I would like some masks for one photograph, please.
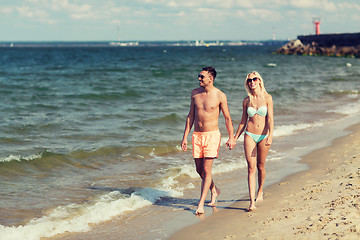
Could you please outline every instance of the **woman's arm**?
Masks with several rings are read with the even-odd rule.
[[[271,95],[269,93],[268,95],[267,106],[268,110],[267,119],[267,124],[269,128],[269,135],[267,139],[266,140],[266,145],[270,145],[272,144],[273,132],[274,126],[273,109],[273,100]]]
[[[235,137],[235,142],[238,139],[245,129],[246,128],[248,116],[247,111],[247,107],[248,97],[244,99],[243,104],[243,109],[242,118],[237,130],[234,139]]]

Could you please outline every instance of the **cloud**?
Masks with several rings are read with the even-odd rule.
[[[17,12],[23,17],[29,18],[37,21],[50,24],[54,24],[58,22],[62,19],[62,21],[67,18],[77,20],[96,19],[100,18],[100,10],[98,14],[92,10],[92,6],[86,3],[82,4],[78,4],[69,2],[69,0],[27,0],[23,2],[22,6],[16,7]]]
[[[51,25],[54,24],[55,24],[59,21],[52,19],[51,18],[50,20],[49,15],[45,10],[34,8],[27,6],[23,6],[21,7],[17,7],[15,8],[16,10],[22,18],[26,18],[39,22]]]
[[[179,6],[175,1],[171,1],[167,3],[167,6],[172,7],[178,7]]]
[[[13,12],[13,8],[9,7],[0,7],[0,13],[7,14],[9,14]]]
[[[302,1],[296,0],[291,0],[290,3],[290,5],[297,8],[316,9],[322,9],[326,11],[332,12],[337,10],[337,6],[336,5],[334,2],[330,2],[327,0],[319,0],[315,1],[311,0],[300,0]]]
[[[347,10],[352,10],[357,9],[355,10],[360,11],[360,6],[359,4],[351,3],[339,3],[338,6],[341,9],[346,11]]]
[[[64,10],[71,13],[83,13],[88,12],[92,9],[91,5],[87,4],[83,4],[79,5],[71,3],[70,4],[68,0],[51,0],[51,8],[55,11],[62,11]]]
[[[264,9],[250,9],[249,12],[250,17],[254,19],[260,18],[261,19],[271,21],[277,21],[282,19],[281,15],[277,12],[272,10]]]
[[[34,18],[43,19],[48,17],[48,14],[44,11],[39,9],[31,8],[27,6],[22,6],[24,7],[16,7],[16,9],[20,15],[21,17],[30,18]]]
[[[88,13],[77,13],[69,14],[70,18],[77,20],[86,19],[96,19],[99,17],[94,14],[90,12],[86,12]]]
[[[157,16],[162,17],[184,17],[185,15],[184,11],[179,11],[181,12],[167,13],[161,13],[157,14]]]
[[[235,12],[235,16],[242,18],[246,16],[245,12],[242,10],[238,10]]]

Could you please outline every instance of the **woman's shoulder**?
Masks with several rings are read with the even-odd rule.
[[[268,93],[266,93],[265,96],[265,98],[268,103],[274,101],[272,99],[272,95],[271,95]]]
[[[248,96],[244,98],[243,103],[243,104],[248,105],[250,101],[250,97]]]
[[[272,99],[272,95],[266,92],[265,93],[265,98],[268,99]]]

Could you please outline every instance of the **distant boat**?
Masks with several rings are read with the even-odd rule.
[[[275,63],[269,63],[265,65],[268,67],[276,67],[278,65]]]
[[[114,46],[138,46],[139,44],[139,42],[109,42],[109,45]]]
[[[13,47],[15,45],[12,43],[11,42],[10,47]]]

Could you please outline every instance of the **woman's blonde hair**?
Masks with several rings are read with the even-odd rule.
[[[261,76],[258,72],[254,71],[250,73],[246,76],[246,77],[244,85],[248,95],[250,99],[250,103],[252,102],[253,98],[253,96],[247,82],[247,78],[248,79],[250,75],[255,75],[258,79],[259,77],[260,83],[259,81],[260,91],[263,93],[267,93],[264,85],[264,82]]]

